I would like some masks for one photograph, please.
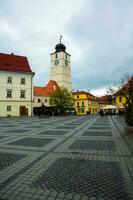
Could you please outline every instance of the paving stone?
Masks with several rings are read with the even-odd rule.
[[[2,171],[8,167],[9,166],[13,164],[14,163],[15,163],[26,156],[26,155],[21,154],[13,153],[0,152],[0,171]]]
[[[25,133],[32,130],[28,129],[15,129],[13,130],[4,131],[4,132],[9,133]]]
[[[58,131],[52,130],[48,130],[46,131],[41,132],[38,134],[47,135],[64,135],[68,132],[67,131],[63,131],[59,130]]]
[[[60,158],[51,166],[38,177],[30,186],[31,187],[40,188],[40,185],[44,190],[48,189],[50,190],[54,190],[60,193],[61,192],[68,194],[72,193],[70,199],[72,198],[72,194],[75,193],[82,195],[88,196],[89,198],[100,197],[101,193],[99,192],[102,191],[102,195],[107,196],[110,200],[112,196],[112,192],[114,194],[116,199],[121,198],[125,198],[125,200],[128,200],[128,194],[126,190],[125,185],[120,166],[117,162],[101,161],[95,161],[81,160],[64,158]],[[101,184],[99,184],[99,181],[101,181]]]
[[[28,138],[24,138],[20,140],[19,140],[9,143],[11,145],[19,145],[33,147],[42,147],[48,144],[54,140],[55,139],[40,138],[34,138],[26,137]]]
[[[72,145],[71,144],[69,148],[73,150],[73,149],[86,150],[94,150],[109,151],[116,151],[116,149],[115,142],[112,140],[76,140],[78,141],[74,141]]]
[[[77,127],[75,126],[57,126],[59,127],[55,127],[55,129],[73,129]]]
[[[5,136],[0,136],[0,140],[1,140],[7,137]]]
[[[110,131],[86,131],[81,135],[84,136],[112,136],[112,132]]]

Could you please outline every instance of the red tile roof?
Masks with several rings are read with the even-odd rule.
[[[118,90],[114,93],[114,96],[120,95],[124,95],[122,94],[127,95],[128,94],[131,82],[132,81],[133,83],[133,77],[131,77],[123,87]]]
[[[109,104],[108,98],[107,95],[105,96],[97,97],[97,100],[99,104]]]
[[[13,54],[6,54],[0,53],[0,71],[6,71],[15,72],[30,73],[32,72],[30,66],[28,62],[27,57],[15,55]]]
[[[45,96],[43,97],[47,96],[50,96],[52,92],[59,88],[59,87],[56,82],[57,81],[50,80],[46,86],[45,87],[41,87],[35,86],[34,89],[34,95],[37,96]]]

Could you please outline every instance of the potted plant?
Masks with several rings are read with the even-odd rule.
[[[128,94],[127,101],[125,107],[125,117],[126,127],[124,129],[126,135],[130,135],[132,134],[133,136],[133,76],[132,76],[128,83]]]

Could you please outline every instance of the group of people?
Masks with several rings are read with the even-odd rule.
[[[105,115],[106,116],[119,115],[119,116],[124,114],[124,110],[111,110],[113,109],[103,110],[101,109],[99,112],[100,116],[103,117]]]

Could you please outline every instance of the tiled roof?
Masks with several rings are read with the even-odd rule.
[[[86,94],[88,98],[89,97],[90,99],[93,98],[95,99],[96,97],[90,93],[85,91],[81,91],[77,90],[78,91],[73,91],[72,93],[73,95]]]
[[[97,97],[97,100],[99,104],[109,104],[108,98],[107,95],[105,96]]]
[[[46,86],[45,87],[41,87],[35,86],[34,89],[34,95],[37,96],[50,96],[52,92],[59,88],[59,87],[56,82],[57,81],[50,80]]]
[[[130,88],[131,80],[133,81],[133,77],[129,80],[128,81],[122,88],[121,88],[114,93],[114,97],[115,96],[123,94],[125,95],[128,94],[129,88]]]
[[[32,72],[30,66],[28,62],[27,57],[15,55],[13,54],[6,54],[0,53],[0,71],[6,71],[15,72],[30,73]]]

